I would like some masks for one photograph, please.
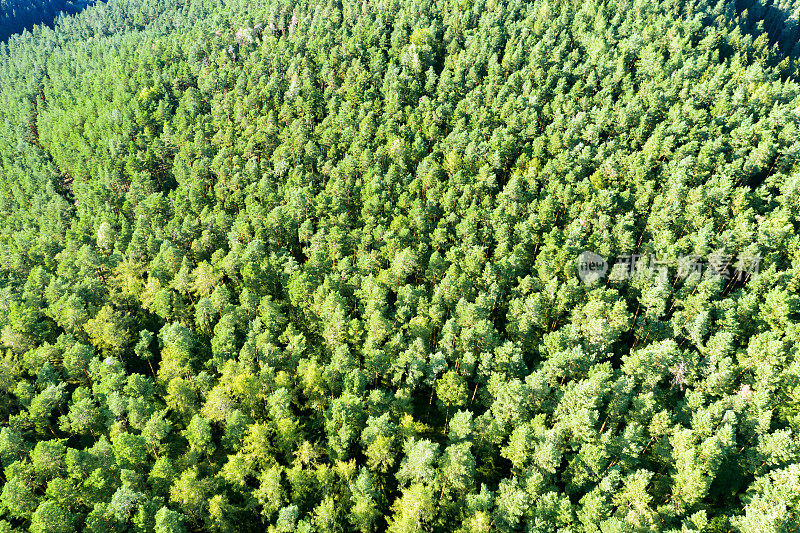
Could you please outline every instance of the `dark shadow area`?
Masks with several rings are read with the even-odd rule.
[[[800,54],[800,24],[798,24],[798,16],[800,12],[800,1],[796,0],[735,0],[736,13],[741,17],[747,31],[757,37],[763,32],[767,34],[770,44],[778,44],[782,55],[797,59]]]
[[[34,25],[41,24],[52,26],[59,15],[64,14],[75,14],[87,7],[94,4],[96,0],[40,0],[31,2],[30,0],[0,0],[0,42],[5,41],[13,34],[21,33],[25,30],[31,30]]]
[[[704,26],[712,26],[726,33],[725,42],[719,44],[720,55],[724,59],[736,53],[743,54],[747,62],[757,62],[766,67],[777,67],[782,79],[798,75],[800,70],[800,0],[690,0],[686,2],[676,2],[672,4],[675,15],[692,17],[701,13],[701,21]]]

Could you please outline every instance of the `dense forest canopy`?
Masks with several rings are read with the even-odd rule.
[[[784,1],[763,4],[665,0],[270,0],[259,5],[241,0],[109,0],[0,44],[0,531],[490,532],[797,531],[800,520],[800,96],[797,61],[797,7]],[[587,251],[608,272],[588,279],[578,258]]]

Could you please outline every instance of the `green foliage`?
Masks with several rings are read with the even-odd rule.
[[[800,96],[796,2],[754,2],[409,0],[240,2],[139,0],[65,4],[74,14],[42,27],[65,3],[0,0],[0,33],[32,28],[0,45],[0,530],[63,531],[479,532],[500,531],[796,531],[800,454],[800,217]],[[579,281],[575,258],[585,250],[610,258],[639,253],[643,259],[631,278]],[[679,258],[761,256],[759,273],[719,278],[710,270],[676,277]],[[650,257],[676,261],[665,277]]]

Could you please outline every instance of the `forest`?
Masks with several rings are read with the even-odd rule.
[[[788,533],[800,531],[800,1],[782,0],[108,0],[44,21],[62,2],[0,2],[0,532],[387,532]]]

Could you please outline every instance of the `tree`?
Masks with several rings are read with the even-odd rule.
[[[441,477],[440,481],[442,495],[446,492],[455,495],[459,495],[468,492],[472,487],[475,470],[475,459],[470,449],[472,443],[466,442],[456,444],[452,444],[446,447],[439,461],[438,471]]]
[[[111,306],[105,305],[94,318],[87,321],[84,328],[95,347],[112,356],[118,356],[131,343],[131,336],[129,330],[129,321],[121,312],[114,310]]]
[[[9,476],[0,495],[0,502],[11,517],[22,519],[28,519],[38,507],[38,501],[31,486],[23,480],[22,476]]]
[[[167,507],[161,507],[157,512],[155,516],[155,531],[158,533],[183,533],[185,530],[184,521],[184,517],[182,514],[170,509]]]
[[[215,448],[213,441],[211,426],[206,419],[199,415],[195,414],[192,418],[185,431],[184,434],[189,442],[190,450],[201,453],[212,454]]]
[[[377,526],[377,521],[381,514],[379,506],[379,494],[374,486],[374,481],[372,476],[366,468],[362,467],[358,475],[354,481],[350,486],[352,506],[348,518],[351,525],[363,533],[373,531]]]
[[[208,500],[211,490],[211,480],[203,477],[199,473],[196,467],[183,471],[175,480],[169,492],[170,501],[178,505],[195,521],[199,521],[204,514],[208,504]]]
[[[449,419],[449,411],[451,407],[461,407],[466,404],[468,397],[468,393],[466,383],[462,376],[453,371],[447,371],[441,378],[437,380],[435,389],[438,399],[446,406],[447,412],[446,418]]]
[[[51,532],[64,533],[75,531],[72,514],[55,502],[49,500],[41,503],[36,509],[31,518],[31,531],[38,533]]]
[[[36,474],[41,479],[48,479],[62,475],[66,471],[65,458],[66,448],[63,442],[55,440],[42,440],[37,443],[31,454],[31,463]]]
[[[422,484],[416,483],[405,489],[392,506],[392,514],[388,521],[388,531],[392,533],[410,533],[424,530],[434,517],[435,507],[431,491]]]
[[[435,462],[439,454],[439,445],[428,440],[422,439],[408,438],[404,444],[403,449],[405,455],[396,476],[399,482],[404,485],[409,483],[428,484],[433,483],[435,472]]]
[[[109,510],[118,521],[125,523],[131,519],[138,502],[142,499],[144,495],[134,491],[129,487],[123,485],[115,492],[111,499],[109,506]]]
[[[393,466],[395,462],[395,452],[394,445],[396,437],[397,427],[390,419],[389,413],[385,413],[379,417],[369,417],[367,421],[367,426],[362,433],[361,440],[366,447],[364,451],[367,457],[367,465],[371,471],[376,471],[382,473],[388,472]]]
[[[147,463],[148,457],[147,448],[145,438],[139,435],[123,432],[116,436],[113,442],[113,449],[119,465],[123,468],[136,469]]]

